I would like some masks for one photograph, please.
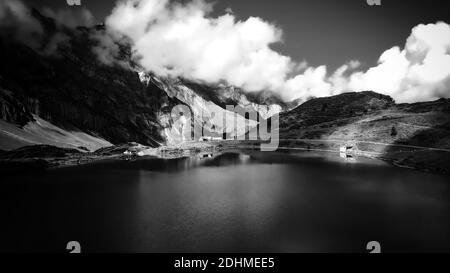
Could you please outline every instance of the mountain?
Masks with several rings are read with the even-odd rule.
[[[330,139],[357,140],[378,141],[388,143],[400,142],[431,147],[441,147],[450,148],[450,132],[448,132],[450,125],[450,99],[442,99],[432,102],[425,102],[410,104],[396,104],[391,97],[368,91],[347,93],[331,97],[312,99],[291,110],[280,115],[280,138],[319,139]],[[430,129],[435,130],[442,142],[434,137],[417,141],[417,134]],[[392,127],[396,128],[397,133],[393,137],[391,133]]]
[[[275,114],[288,109],[288,105],[272,92],[265,91],[259,92],[246,92],[239,88],[222,84],[216,85],[210,85],[192,82],[188,80],[182,79],[182,83],[193,91],[204,99],[213,103],[225,109],[227,105],[232,105],[244,111],[254,112],[258,112],[262,118],[266,119]]]
[[[364,92],[353,92],[345,93],[335,96],[311,99],[291,110],[280,115],[280,126],[281,134],[286,137],[290,135],[295,136],[299,136],[298,128],[304,133],[306,129],[320,125],[324,127],[327,124],[332,124],[337,123],[341,124],[354,118],[392,107],[396,104],[391,97],[369,91]],[[302,137],[306,135],[299,135]]]
[[[172,108],[177,105],[186,105],[194,115],[195,125],[200,125],[207,121],[214,125],[213,136],[222,137],[221,130],[224,126],[230,136],[245,133],[246,123],[244,116],[238,116],[236,132],[231,128],[233,113],[225,109],[228,104],[250,111],[259,111],[263,117],[267,117],[281,110],[281,106],[273,104],[263,109],[258,103],[282,103],[277,99],[270,101],[270,95],[248,97],[242,90],[228,87],[201,84],[181,79],[161,78],[145,72],[137,65],[131,53],[131,46],[125,42],[115,44],[119,52],[110,65],[102,63],[92,49],[100,44],[96,37],[105,33],[104,24],[92,28],[80,27],[73,29],[57,24],[53,19],[41,15],[36,9],[32,13],[43,27],[44,33],[40,39],[41,46],[37,49],[4,35],[0,35],[0,58],[4,65],[0,69],[0,108],[2,149],[8,150],[31,144],[47,144],[61,147],[92,151],[101,147],[128,142],[135,142],[154,147],[164,144],[180,141],[180,134],[173,125],[173,119],[170,115]],[[226,115],[227,125],[222,124],[222,115]],[[256,121],[246,121],[251,126],[256,126]],[[212,112],[219,113],[216,117],[211,117]]]
[[[390,97],[372,92],[360,92],[356,93],[346,93],[332,97],[312,99],[291,110],[280,115],[280,147],[303,147],[307,149],[319,149],[339,151],[340,146],[345,145],[349,146],[359,154],[376,157],[404,166],[443,173],[450,173],[450,99],[440,99],[436,101],[410,104],[396,104]]]
[[[198,94],[198,89],[193,89],[191,84],[189,87],[184,81],[179,79],[161,78],[150,75],[144,75],[141,73],[141,78],[145,78],[147,86],[152,86],[164,91],[170,98],[180,101],[184,105],[189,108],[192,116],[192,123],[191,125],[194,136],[202,136],[202,126],[207,123],[210,124],[204,130],[204,135],[223,138],[223,131],[227,132],[229,139],[237,135],[243,135],[249,129],[245,126],[256,127],[256,121],[250,120],[246,120],[244,116],[235,114],[236,111],[231,111],[216,104],[212,101]],[[163,135],[169,145],[178,143],[182,140],[178,130],[173,124],[173,118],[167,115],[161,116],[160,121],[164,128]],[[190,130],[184,130],[185,139],[188,139],[192,136]],[[236,129],[233,125],[236,116]],[[239,101],[229,105],[238,105]]]
[[[20,155],[25,152],[31,154],[57,151],[50,146],[60,147],[57,153],[97,151],[114,145],[121,151],[140,144],[153,147],[176,144],[194,135],[222,138],[225,130],[229,139],[256,129],[258,118],[247,116],[243,112],[259,112],[260,118],[267,119],[280,112],[280,147],[328,148],[338,151],[341,144],[350,143],[362,152],[409,165],[417,163],[442,167],[447,162],[448,152],[440,154],[450,149],[450,100],[442,99],[437,101],[411,104],[396,104],[392,98],[371,91],[346,93],[335,96],[311,99],[297,106],[299,101],[286,103],[270,92],[249,93],[235,87],[222,84],[214,85],[178,78],[159,77],[142,69],[137,63],[131,51],[131,46],[127,41],[113,42],[117,52],[109,63],[102,62],[94,48],[99,45],[99,37],[105,33],[105,27],[101,25],[91,28],[79,27],[75,29],[64,27],[34,10],[33,13],[45,30],[38,48],[32,47],[0,33],[0,119],[0,150],[11,150],[26,146],[35,147],[19,151]],[[193,117],[192,122],[180,133],[177,122],[179,118],[172,112],[175,106],[183,106]],[[239,113],[235,129],[233,125],[235,113]],[[103,156],[98,153],[91,156]],[[6,152],[5,157],[12,156]],[[231,105],[233,110],[226,108]]]
[[[54,21],[34,11],[34,16],[39,19],[46,30],[44,40],[51,40],[55,33],[68,37],[69,42],[58,49],[57,54],[46,55],[12,39],[2,37],[0,41],[0,58],[4,64],[0,69],[0,85],[1,119],[8,122],[22,127],[36,122],[35,115],[55,126],[70,131],[79,131],[115,144],[133,140],[151,146],[156,146],[164,141],[160,133],[162,129],[158,121],[157,113],[179,102],[172,100],[161,90],[144,86],[135,72],[120,66],[107,66],[99,62],[92,49],[96,42],[92,37],[92,32],[99,31],[95,28],[91,29],[79,28],[74,30],[62,27],[57,28]],[[122,58],[126,61],[130,58],[126,48],[121,48]]]

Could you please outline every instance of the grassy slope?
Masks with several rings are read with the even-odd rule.
[[[31,145],[42,144],[52,145],[64,148],[73,148],[81,150],[85,150],[94,151],[103,147],[111,146],[112,144],[105,140],[80,131],[69,131],[58,127],[36,116],[33,117],[36,121],[27,123],[24,127],[20,127],[2,120],[0,120],[0,150],[11,150],[25,146]]]
[[[309,126],[303,127],[297,127],[295,123],[286,128],[282,128],[281,134],[281,138],[331,139],[367,141],[380,142],[388,144],[405,144],[423,146],[438,148],[450,148],[450,139],[449,128],[445,126],[450,123],[450,116],[446,113],[435,112],[421,113],[411,113],[405,112],[399,109],[388,109],[369,114],[356,117],[339,119],[327,122],[323,122]],[[397,135],[391,135],[392,127],[396,127]],[[418,134],[422,134],[424,138],[419,138]]]
[[[308,120],[308,116],[303,113],[288,113],[282,117],[282,125],[280,129],[280,139],[291,139],[280,142],[280,146],[315,148],[331,150],[337,150],[343,143],[351,143],[355,145],[359,153],[379,157],[398,165],[443,173],[450,173],[450,127],[449,100],[441,100],[439,101],[406,105],[396,105],[366,113],[359,113],[352,116],[332,117],[311,117],[314,121]],[[391,134],[393,126],[397,134]],[[302,139],[302,141],[293,141],[292,139]]]

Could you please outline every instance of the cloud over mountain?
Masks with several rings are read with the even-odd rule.
[[[440,22],[435,24],[421,25],[414,27],[411,34],[408,39],[404,48],[394,47],[384,52],[380,57],[378,66],[371,68],[365,73],[358,73],[351,76],[349,87],[353,89],[358,89],[370,87],[374,90],[389,94],[401,102],[410,102],[427,100],[450,96],[450,25]]]
[[[94,25],[94,18],[90,11],[83,7],[77,8],[72,7],[68,7],[56,10],[46,7],[42,8],[42,13],[46,16],[53,18],[60,24],[69,27],[73,28],[79,26],[84,26],[89,27]]]
[[[43,30],[40,24],[31,14],[31,10],[20,1],[14,0],[6,0],[0,2],[0,35],[8,39],[13,39],[28,45],[33,48],[37,48],[39,45],[39,39],[38,39],[43,32]]]
[[[290,85],[289,92],[291,97],[324,96],[334,95],[348,91],[359,91],[370,90],[392,96],[398,102],[412,102],[434,100],[443,97],[450,98],[450,26],[442,21],[434,24],[421,24],[413,28],[403,48],[395,46],[383,52],[379,58],[377,65],[364,71],[355,71],[360,62],[354,61],[344,65],[331,75],[327,75],[326,67],[308,68],[303,74],[299,75],[288,81]]]
[[[364,71],[356,71],[359,65],[359,61],[350,61],[329,75],[326,65],[315,67],[303,67],[302,73],[298,73],[303,64],[297,63],[290,58],[271,49],[271,45],[282,41],[282,31],[277,26],[255,16],[241,21],[229,12],[217,17],[210,16],[212,6],[202,1],[194,1],[182,4],[167,0],[130,0],[119,2],[105,22],[110,29],[128,35],[135,44],[134,49],[141,58],[141,64],[148,70],[162,76],[179,76],[211,83],[226,82],[249,91],[271,90],[278,93],[286,100],[333,95],[347,91],[371,90],[393,96],[399,102],[428,100],[440,97],[449,97],[450,58],[449,54],[450,40],[450,26],[445,23],[419,25],[414,28],[403,49],[397,46],[387,50],[381,55],[377,65]]]
[[[297,62],[271,48],[274,44],[282,42],[282,30],[276,25],[258,17],[239,18],[229,9],[219,16],[212,16],[213,5],[201,0],[191,0],[180,2],[169,0],[120,0],[106,19],[106,29],[94,34],[92,38],[99,42],[92,49],[103,63],[109,65],[118,63],[119,45],[123,40],[132,43],[134,56],[145,69],[160,76],[183,77],[188,79],[210,83],[225,83],[239,87],[247,91],[273,91],[287,101],[295,99],[305,100],[311,97],[320,97],[334,95],[349,91],[359,91],[370,90],[392,96],[397,102],[410,102],[431,100],[443,97],[450,97],[450,26],[444,22],[417,25],[412,30],[404,45],[398,45],[386,50],[380,57],[376,65],[362,71],[357,57],[334,71],[328,71],[326,64],[316,67],[309,66],[306,62]],[[43,31],[41,25],[36,21],[27,7],[19,0],[6,0],[0,2],[0,28],[2,36],[18,40],[45,54],[51,54],[68,38],[58,32],[47,45],[43,45],[39,38]],[[83,9],[77,10],[63,10],[53,11],[45,8],[42,13],[54,18],[63,26],[93,25],[93,18],[89,11]]]
[[[44,15],[53,18],[57,24],[55,31],[48,38],[44,33],[44,28],[41,23],[32,13],[32,9],[19,0],[2,0],[0,3],[0,37],[7,39],[11,39],[25,44],[41,54],[46,55],[56,55],[59,47],[69,45],[70,37],[60,30],[64,27],[73,28],[80,26],[92,26],[94,21],[92,14],[86,8],[66,8],[55,10],[45,7],[40,11]]]
[[[228,13],[216,18],[209,17],[212,6],[202,1],[195,1],[181,4],[164,0],[153,0],[147,1],[133,0],[119,2],[105,22],[109,28],[127,35],[135,42],[135,49],[140,56],[142,65],[147,69],[161,76],[181,76],[191,79],[213,82],[225,81],[232,85],[241,87],[249,91],[267,90],[279,90],[285,81],[287,75],[291,72],[295,65],[289,57],[281,55],[270,49],[270,45],[281,40],[282,32],[276,26],[256,17],[251,17],[244,21],[239,21],[232,14]]]

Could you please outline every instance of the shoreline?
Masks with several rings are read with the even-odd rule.
[[[17,173],[27,167],[27,170],[36,171],[48,169],[55,169],[78,166],[111,160],[125,160],[130,161],[148,157],[167,159],[214,154],[229,150],[244,149],[259,149],[260,142],[256,141],[244,141],[235,140],[231,141],[193,142],[187,142],[180,144],[163,146],[156,148],[151,148],[135,143],[110,147],[93,152],[85,153],[70,151],[65,150],[64,156],[45,156],[29,157],[25,156],[14,158],[14,151],[4,152],[0,153],[0,167],[2,173],[11,174]],[[450,152],[429,150],[403,151],[387,151],[381,152],[374,149],[362,150],[358,149],[347,154],[350,157],[364,157],[371,158],[383,161],[397,167],[444,175],[450,175]],[[277,150],[292,150],[330,152],[340,154],[339,147],[341,143],[327,143],[315,140],[302,140],[295,143],[290,142],[289,145],[280,145]],[[59,151],[64,149],[51,146],[46,148]],[[39,145],[28,148],[37,147]]]

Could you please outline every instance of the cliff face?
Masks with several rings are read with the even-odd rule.
[[[216,104],[214,99],[210,97],[205,97],[203,92],[209,92],[205,90],[199,91],[199,85],[186,84],[185,81],[178,79],[165,79],[148,75],[145,77],[148,85],[163,90],[168,95],[171,100],[178,101],[183,105],[189,108],[189,114],[191,118],[190,130],[184,130],[183,135],[185,139],[190,139],[193,134],[197,141],[201,136],[223,138],[223,132],[227,132],[228,138],[233,138],[237,135],[244,135],[248,129],[256,126],[256,121],[252,120],[246,121],[245,117],[234,112],[239,113],[239,110],[231,111],[226,109],[227,105],[238,107],[242,101],[238,100],[229,101],[228,104]],[[182,141],[182,137],[176,125],[174,126],[177,117],[170,116],[168,112],[160,115],[159,120],[164,129],[163,135],[168,144],[176,144]],[[256,112],[260,105],[258,105],[252,110]]]
[[[242,90],[231,87],[205,85],[180,79],[169,79],[159,78],[146,73],[134,62],[131,52],[131,46],[125,42],[115,45],[119,51],[112,63],[107,65],[100,61],[92,49],[100,43],[96,37],[104,32],[104,26],[71,29],[58,25],[51,19],[43,16],[34,10],[33,15],[42,25],[44,32],[39,39],[42,43],[41,47],[31,48],[0,33],[0,58],[2,62],[0,69],[0,117],[3,121],[21,126],[23,130],[30,128],[42,127],[34,117],[38,117],[49,124],[44,126],[47,130],[54,125],[60,131],[84,133],[99,138],[95,143],[113,143],[136,142],[155,147],[162,144],[178,141],[177,131],[173,129],[173,118],[170,114],[173,107],[180,104],[188,106],[194,115],[194,122],[201,124],[206,120],[214,125],[213,136],[219,137],[223,128],[232,136],[234,130],[230,128],[234,113],[225,110],[226,105],[233,105],[241,109],[260,112],[263,117],[267,117],[281,110],[281,101],[268,95],[247,95]],[[66,147],[59,142],[52,142],[35,136],[38,132],[18,132],[14,129],[15,146],[29,144],[47,144]],[[245,118],[239,115],[236,133],[245,134]],[[58,44],[54,37],[62,37],[63,43]],[[259,104],[273,104],[266,108],[261,108]],[[222,115],[226,117],[228,125],[223,124]],[[254,126],[256,121],[249,121],[250,126]],[[98,147],[90,144],[81,143],[85,146]],[[50,47],[54,52],[48,53]],[[217,114],[214,118],[212,112]],[[9,147],[5,144],[2,148]]]
[[[225,109],[227,105],[232,105],[243,111],[252,112],[258,112],[262,118],[266,119],[275,114],[287,109],[288,105],[284,102],[281,99],[271,92],[245,92],[241,89],[233,86],[229,86],[221,84],[215,86],[211,85],[197,83],[183,79],[180,82],[188,88],[193,90],[199,96],[205,100],[213,103]]]
[[[1,149],[7,149],[10,136],[14,137],[12,148],[33,144],[45,144],[92,150],[106,145],[134,142],[155,147],[167,143],[177,143],[183,139],[174,126],[175,121],[171,114],[173,107],[180,104],[189,108],[194,120],[191,124],[197,136],[203,134],[197,130],[209,122],[205,134],[220,138],[224,129],[230,137],[244,134],[249,127],[256,127],[256,120],[246,120],[244,116],[238,116],[236,131],[232,126],[235,113],[225,110],[227,105],[233,105],[239,111],[259,112],[261,118],[268,118],[274,114],[284,110],[280,117],[280,138],[333,138],[375,140],[388,142],[423,143],[429,139],[437,139],[431,145],[442,147],[447,141],[448,131],[448,100],[425,103],[396,105],[392,98],[372,92],[347,93],[332,97],[312,99],[289,111],[293,105],[284,102],[269,92],[249,93],[231,86],[202,84],[183,79],[162,78],[146,73],[134,62],[129,44],[116,44],[118,52],[114,64],[104,65],[92,49],[99,43],[94,37],[104,31],[104,27],[68,29],[57,25],[52,19],[44,17],[35,11],[34,15],[41,23],[45,31],[43,39],[47,47],[57,32],[66,42],[55,50],[56,54],[47,54],[45,50],[34,49],[0,34],[0,116],[3,135],[0,134],[2,142]],[[437,138],[424,137],[423,128],[428,128],[443,141],[439,142]],[[397,136],[391,136],[392,127],[396,127]]]
[[[169,111],[170,107],[181,102],[168,96],[165,91],[155,86],[142,83],[131,59],[130,47],[118,45],[120,51],[119,60],[123,65],[106,65],[99,61],[92,48],[99,42],[93,38],[96,32],[102,31],[102,27],[69,29],[62,27],[57,28],[54,20],[44,17],[34,10],[33,15],[38,19],[45,31],[42,40],[48,47],[55,34],[65,38],[65,43],[51,54],[47,54],[42,50],[33,49],[8,37],[0,34],[0,59],[3,63],[0,67],[0,118],[8,122],[22,126],[35,121],[34,114],[56,126],[72,131],[77,130],[103,138],[114,144],[133,141],[152,146],[156,146],[165,141],[162,134],[163,128],[159,122],[160,114]]]
[[[34,102],[27,102],[27,99],[19,94],[14,93],[11,91],[1,88],[0,89],[0,118],[8,122],[17,124],[22,126],[33,120],[33,118],[30,110],[30,106]]]
[[[89,39],[87,33],[78,33],[73,37],[72,48],[62,51],[61,56],[49,57],[40,55],[25,46],[4,41],[0,41],[0,59],[7,65],[2,65],[0,72],[1,77],[2,119],[15,123],[24,124],[32,119],[29,113],[34,113],[48,121],[63,126],[73,126],[94,133],[115,143],[125,142],[131,139],[149,145],[155,145],[163,140],[160,134],[161,129],[158,123],[156,114],[164,105],[169,103],[169,99],[162,90],[147,88],[140,81],[137,73],[117,66],[106,66],[99,63],[89,48]]]

